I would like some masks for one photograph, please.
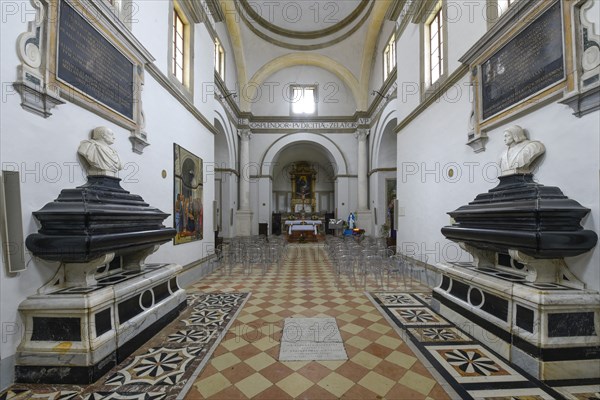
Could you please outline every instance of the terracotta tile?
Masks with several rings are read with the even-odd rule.
[[[408,387],[398,383],[389,391],[386,397],[386,400],[423,400],[428,398],[432,398],[438,400],[438,397],[429,396],[418,392]],[[444,397],[440,397],[440,400],[449,398],[446,396]]]
[[[391,363],[385,360],[382,361],[372,370],[394,381],[399,381],[406,372],[406,369],[403,368],[396,364]]]
[[[235,355],[242,360],[244,360],[252,357],[262,352],[261,351],[261,350],[257,348],[250,343],[244,346],[233,351],[234,356]]]
[[[319,382],[321,380],[331,373],[330,369],[322,365],[317,362],[311,362],[297,371],[299,374],[307,378],[315,383]]]
[[[220,372],[224,376],[231,382],[238,382],[257,372],[253,368],[242,362],[224,370]]]
[[[276,383],[290,375],[295,371],[284,364],[285,363],[276,362],[265,368],[260,371],[263,376],[271,381],[271,382]]]
[[[295,399],[277,386],[272,386],[267,389],[261,392],[254,397],[254,399],[261,400],[293,400]]]
[[[369,371],[369,369],[365,368],[361,365],[357,364],[350,360],[342,365],[342,366],[335,370],[335,372],[353,381],[353,382],[357,382],[365,376]]]
[[[306,391],[299,395],[296,399],[299,400],[336,400],[340,398],[336,396],[324,389],[319,386],[315,385]]]
[[[248,398],[238,389],[234,386],[231,386],[210,397],[206,398],[206,400],[244,400]],[[187,395],[185,399],[188,399]]]
[[[373,392],[365,388],[360,385],[356,384],[351,388],[343,395],[342,395],[341,399],[348,400],[382,400],[379,396]]]
[[[372,343],[363,350],[367,352],[383,359],[387,357],[391,352],[392,354],[392,350],[387,347],[381,345],[376,343]]]

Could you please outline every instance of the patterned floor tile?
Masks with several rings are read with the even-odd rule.
[[[493,354],[482,346],[470,344],[469,345],[426,346],[426,348],[437,360],[443,368],[447,371],[461,384],[468,383],[512,382],[527,381],[528,379],[516,371],[498,357]]]
[[[467,342],[471,342],[472,339],[455,327],[430,327],[426,328],[412,328],[407,330],[421,342],[425,343],[428,342],[454,342],[458,341]]]
[[[449,322],[428,308],[424,307],[412,307],[408,308],[390,308],[390,310],[398,319],[403,326],[426,326],[449,325]]]

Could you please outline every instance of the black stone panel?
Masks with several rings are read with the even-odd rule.
[[[63,0],[60,5],[60,14],[58,34],[57,65],[57,77],[106,106],[132,120],[134,119],[134,64],[124,55],[91,24]]]
[[[111,309],[109,308],[95,314],[95,321],[96,337],[98,337],[112,329]]]
[[[546,362],[556,361],[585,360],[600,359],[600,346],[560,348],[541,348],[528,342],[516,335],[512,334],[474,313],[437,292],[433,292],[433,298],[437,300],[442,304],[484,329],[495,335],[505,342],[509,343],[534,357]]]
[[[156,286],[152,289],[154,293],[155,303],[156,304],[164,300],[170,296],[171,295],[168,289],[168,282],[165,282],[161,284]]]
[[[511,268],[511,257],[507,254],[502,253],[498,253],[498,263],[499,265]]]
[[[516,325],[520,328],[524,329],[531,333],[535,332],[534,331],[534,315],[535,315],[534,311],[528,308],[524,307],[520,305],[516,305]]]
[[[113,271],[118,270],[122,268],[122,257],[115,257],[109,264],[108,272]]]
[[[449,278],[445,275],[442,276],[442,281],[440,287],[441,290],[447,291],[450,285],[450,278]]]
[[[477,307],[482,304],[483,298],[483,294],[481,290],[477,288],[471,288],[470,292],[469,293],[469,303],[474,306]]]
[[[509,306],[508,301],[492,294],[485,292],[484,291],[485,301],[481,308],[485,312],[498,318],[508,323],[508,310]]]
[[[80,318],[64,317],[33,317],[33,327],[31,340],[36,341],[81,341],[81,322]]]
[[[89,367],[47,366],[15,366],[15,382],[21,383],[86,384],[91,384],[97,381],[111,369],[126,358],[176,318],[187,306],[187,302],[185,300],[160,319],[151,325],[97,364]]]
[[[454,279],[452,281],[452,287],[450,291],[450,294],[466,302],[468,301],[467,297],[469,286],[461,282]]]
[[[481,99],[482,116],[484,120],[520,102],[565,78],[562,30],[562,15],[560,1],[556,1],[551,7],[515,36],[499,50],[482,64]],[[519,60],[508,63],[504,60]]]
[[[111,369],[117,365],[116,354],[112,353],[97,364],[89,367],[49,366],[15,366],[15,382],[20,383],[25,383],[46,384],[50,383],[61,384],[91,384],[95,382],[99,379]]]
[[[464,317],[468,319],[475,324],[490,332],[506,342],[511,343],[511,334],[508,332],[500,328],[488,320],[472,312],[461,305],[434,291],[433,294],[433,298],[437,300],[442,304]]]
[[[139,314],[143,311],[140,305],[140,295],[136,295],[129,299],[122,302],[118,304],[119,323],[122,324],[127,321]]]
[[[187,300],[185,300],[153,324],[117,349],[117,363],[121,362],[135,351],[142,345],[153,337],[162,329],[176,318],[187,306]]]
[[[580,313],[554,313],[548,315],[548,337],[568,337],[591,336],[596,336],[594,321],[594,312],[582,312]]]
[[[178,290],[179,290],[179,287],[177,281],[177,277],[170,279],[169,283],[169,287],[171,292],[174,293]]]

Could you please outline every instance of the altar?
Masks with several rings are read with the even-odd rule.
[[[322,221],[318,220],[289,220],[285,222],[288,234],[288,241],[299,241],[309,239],[317,242],[318,233],[318,229],[321,224],[322,226]]]
[[[287,227],[288,225],[288,235],[291,235],[295,231],[312,231],[316,236],[318,233],[318,226],[322,225],[322,221],[318,220],[289,220],[284,222]]]

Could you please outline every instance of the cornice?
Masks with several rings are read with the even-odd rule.
[[[346,17],[341,21],[330,27],[323,29],[312,31],[296,31],[283,28],[269,22],[263,18],[252,9],[246,0],[237,0],[243,9],[252,20],[264,28],[276,34],[287,37],[302,39],[315,39],[330,35],[338,32],[354,21],[364,10],[371,0],[362,0],[360,4]]]
[[[367,175],[369,177],[374,174],[382,172],[396,172],[398,168],[394,167],[390,167],[388,168],[378,168],[370,170]]]
[[[220,103],[224,110],[226,111],[228,119],[235,125],[239,125],[239,115],[241,115],[241,111],[237,103],[234,101],[228,88],[226,88],[225,84],[217,72],[215,70],[214,77],[215,87],[215,91],[214,95],[216,100]]]
[[[377,121],[377,117],[381,112],[389,103],[391,101],[397,98],[397,70],[395,67],[382,86],[377,92],[385,94],[383,97],[378,95],[373,101],[370,105],[366,113],[369,117],[370,121],[370,125],[373,126]]]
[[[234,4],[239,17],[243,21],[247,28],[251,30],[256,35],[267,42],[273,45],[284,48],[297,51],[311,51],[326,48],[334,45],[344,40],[356,32],[357,30],[361,28],[370,17],[376,1],[371,2],[368,11],[362,16],[361,20],[345,33],[326,42],[316,44],[304,45],[285,42],[274,38],[270,35],[258,29],[252,22],[248,20],[246,16],[240,9],[239,3],[237,0]]]
[[[215,172],[226,173],[233,174],[239,177],[239,173],[237,170],[228,168],[215,168]]]
[[[103,21],[112,28],[116,30],[121,38],[126,40],[121,42],[128,50],[137,55],[147,63],[151,63],[156,60],[153,56],[136,37],[128,27],[122,22],[120,18],[115,17],[114,12],[106,2],[102,1],[95,1],[89,0],[77,3],[88,9],[94,8],[100,12],[104,18]],[[92,15],[96,15],[94,11],[91,11]]]
[[[205,0],[204,2],[206,5],[207,10],[208,8],[208,14],[211,15],[215,23],[218,22],[224,22],[225,17],[223,13],[219,3],[218,0]]]
[[[390,6],[386,14],[385,18],[391,21],[397,21],[398,18],[404,7],[407,0],[393,0],[393,2]]]
[[[483,36],[458,60],[462,63],[470,66],[473,62],[502,38],[506,37],[506,34],[516,26],[522,23],[526,19],[526,15],[533,9],[547,1],[548,0],[520,0],[508,9]]]

